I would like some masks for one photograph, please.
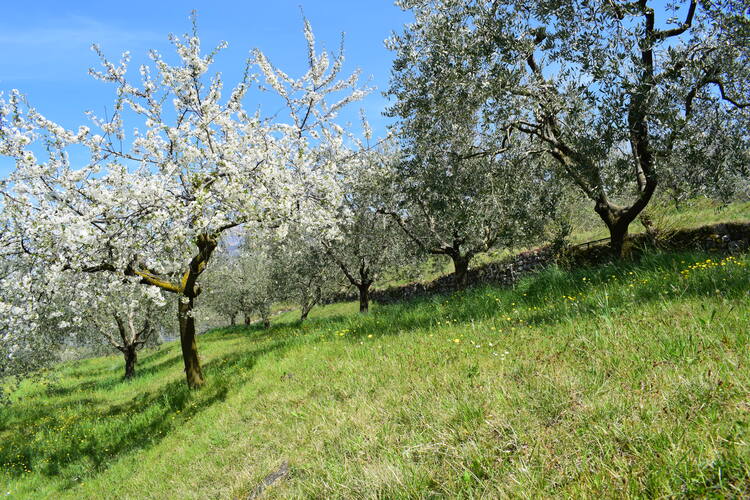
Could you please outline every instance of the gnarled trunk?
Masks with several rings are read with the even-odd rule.
[[[178,315],[182,353],[184,362],[187,381],[188,386],[192,389],[200,388],[204,383],[203,376],[198,355],[196,340],[195,321],[193,315],[194,301],[193,297],[178,296]]]
[[[369,310],[369,289],[372,283],[366,282],[361,284],[357,285],[359,292],[359,303],[360,307],[359,309],[360,313],[367,313]]]
[[[625,255],[625,242],[627,241],[628,233],[628,224],[619,224],[609,228],[610,234],[610,247],[613,255],[618,258],[623,258]]]
[[[137,353],[135,344],[129,346],[125,346],[122,351],[124,356],[125,362],[125,372],[124,379],[128,380],[133,378],[135,375],[135,367],[137,360]]]
[[[319,300],[319,296],[317,297],[309,298],[305,299],[301,305],[301,311],[300,321],[302,322],[306,320],[308,316],[311,311],[315,306]]]
[[[610,248],[612,255],[619,260],[625,256],[625,245],[627,240],[629,225],[643,209],[645,205],[641,208],[635,205],[626,209],[620,208],[608,203],[598,203],[594,209],[608,228],[610,235]]]
[[[468,285],[468,269],[471,258],[470,256],[465,256],[455,253],[451,256],[454,266],[454,282],[457,289],[465,289]]]

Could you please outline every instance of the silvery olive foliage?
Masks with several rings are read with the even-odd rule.
[[[236,249],[221,244],[211,264],[201,277],[201,285],[204,290],[199,299],[196,315],[201,325],[222,326],[228,323],[232,326],[236,325],[238,317],[242,318],[243,307],[242,298],[244,283],[240,271],[238,260],[241,256]]]
[[[473,256],[497,247],[520,246],[532,242],[542,234],[544,225],[555,212],[556,176],[545,168],[545,160],[539,147],[520,140],[518,131],[498,128],[486,115],[487,102],[483,87],[474,81],[480,71],[479,58],[470,56],[471,41],[468,32],[461,34],[458,22],[443,24],[439,13],[426,8],[418,13],[441,26],[417,24],[409,27],[404,35],[391,40],[391,47],[397,51],[390,93],[396,100],[389,112],[398,119],[395,135],[399,138],[400,155],[390,162],[392,185],[382,212],[390,215],[414,244],[426,253],[447,255],[453,260],[457,285],[465,286],[468,266]]]
[[[252,316],[258,316],[265,322],[269,318],[271,306],[276,298],[277,287],[274,281],[271,252],[272,246],[272,236],[262,233],[248,233],[242,236],[241,242],[236,248],[226,249],[220,255],[216,263],[208,272],[203,282],[211,287],[205,298],[205,304],[217,313],[227,316],[240,315],[246,324],[250,324]]]
[[[554,159],[558,169],[594,203],[595,209],[610,230],[614,250],[619,253],[629,225],[648,204],[660,180],[677,188],[728,189],[725,179],[747,179],[748,114],[750,110],[750,5],[744,0],[652,2],[648,0],[558,0],[538,2],[515,0],[402,0],[396,3],[414,13],[415,21],[388,42],[396,52],[391,92],[398,100],[393,113],[406,118],[422,113],[441,121],[454,115],[459,100],[479,116],[480,129],[498,134],[496,138],[478,147],[489,152],[498,149],[503,132],[509,140],[529,143],[522,148],[539,149]],[[426,141],[436,125],[421,126],[412,134]]]
[[[345,289],[339,270],[324,250],[318,238],[298,227],[288,233],[285,239],[271,243],[271,260],[274,294],[275,300],[283,303],[299,305],[300,317],[303,322],[315,306],[325,302],[333,296]]]
[[[347,194],[342,198],[334,219],[336,225],[335,238],[320,238],[320,245],[330,260],[343,274],[349,284],[358,290],[361,313],[369,310],[369,288],[386,274],[408,265],[414,260],[407,237],[393,219],[379,210],[389,204],[388,196],[392,162],[398,157],[393,138],[387,137],[376,144],[371,144],[370,126],[364,121],[364,140],[355,140],[355,146],[343,167],[344,173],[339,180],[342,190]]]
[[[247,324],[257,317],[266,325],[270,319],[271,307],[274,303],[299,305],[303,321],[314,306],[342,290],[342,283],[337,269],[324,253],[315,237],[296,225],[290,225],[289,230],[283,237],[268,231],[257,231],[244,234],[240,244],[223,247],[200,281],[208,289],[200,298],[199,312],[202,319],[216,322],[216,317],[223,317],[234,325],[238,316]]]
[[[239,225],[271,227],[283,233],[290,219],[302,220],[310,230],[330,231],[330,211],[342,195],[337,189],[338,157],[342,152],[342,130],[335,122],[337,111],[366,93],[356,85],[358,73],[340,79],[344,55],[332,58],[317,51],[310,24],[304,23],[309,71],[295,79],[275,67],[257,49],[249,62],[259,68],[266,84],[288,104],[289,115],[267,119],[245,108],[254,78],[249,74],[227,91],[219,74],[210,74],[210,66],[225,44],[205,54],[195,31],[182,37],[170,36],[179,60],[172,65],[156,51],[151,51],[152,66],[142,65],[134,82],[127,52],[119,63],[112,62],[97,49],[102,69],[90,71],[94,77],[113,86],[116,94],[112,115],[103,118],[89,113],[91,125],[71,132],[46,118],[15,91],[0,98],[0,154],[14,158],[16,167],[1,189],[7,230],[15,232],[14,249],[32,257],[43,280],[54,281],[57,272],[100,273],[110,282],[129,277],[178,297],[178,315],[188,385],[198,388],[203,382],[195,341],[194,300],[201,292],[198,283],[223,233]],[[70,151],[87,153],[87,160],[72,162]],[[22,335],[18,330],[6,330],[6,335]]]

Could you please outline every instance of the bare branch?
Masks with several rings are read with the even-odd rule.
[[[653,40],[664,40],[668,38],[678,36],[691,28],[697,5],[697,0],[691,0],[685,22],[681,25],[679,27],[667,30],[657,30],[653,32],[652,37]]]

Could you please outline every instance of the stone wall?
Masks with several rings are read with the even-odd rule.
[[[608,238],[573,246],[556,251],[549,245],[515,255],[504,260],[478,266],[469,270],[469,285],[494,284],[504,286],[512,286],[521,276],[541,270],[553,263],[569,268],[589,266],[604,263],[612,258],[609,251]],[[750,222],[742,223],[723,223],[676,231],[665,234],[652,234],[640,233],[631,236],[628,241],[627,251],[630,258],[636,258],[645,249],[680,250],[701,250],[725,253],[740,253],[750,249]],[[371,291],[371,300],[383,304],[389,304],[424,296],[449,293],[455,290],[452,276],[448,275],[426,283],[416,282],[384,289]],[[331,298],[329,302],[357,300],[357,294],[349,292]]]

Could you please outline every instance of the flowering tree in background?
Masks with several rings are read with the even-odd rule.
[[[165,301],[158,289],[142,287],[133,278],[107,282],[100,273],[83,274],[59,269],[53,274],[24,254],[6,254],[1,261],[3,271],[0,277],[0,333],[2,337],[0,344],[0,371],[3,376],[9,375],[21,378],[57,362],[94,351],[106,340],[125,356],[125,379],[134,376],[137,353],[150,339],[153,344],[157,336],[152,333],[166,328],[164,312]]]
[[[305,21],[309,69],[300,79],[293,79],[273,67],[259,50],[253,57],[271,87],[287,102],[290,111],[291,123],[272,122],[247,112],[243,106],[251,81],[248,75],[225,96],[221,76],[208,74],[210,65],[224,44],[204,55],[197,34],[171,38],[180,60],[172,66],[153,50],[151,54],[157,76],[146,65],[140,68],[140,83],[134,84],[127,77],[128,54],[116,65],[100,54],[103,70],[91,72],[96,78],[115,85],[117,92],[113,116],[106,120],[89,115],[98,133],[92,133],[86,126],[71,132],[48,120],[15,92],[0,101],[0,153],[15,158],[16,168],[2,192],[11,230],[17,235],[17,249],[34,258],[48,275],[61,272],[102,273],[110,282],[129,277],[178,297],[178,317],[187,384],[194,389],[204,384],[195,337],[194,305],[201,290],[198,281],[225,231],[243,224],[283,228],[292,217],[310,227],[327,227],[327,207],[337,206],[339,195],[334,180],[341,130],[332,123],[339,109],[364,94],[356,88],[357,74],[339,81],[343,54],[331,61],[325,53],[317,55],[310,25]],[[79,167],[72,164],[69,151],[87,151],[89,160]],[[139,119],[143,124],[128,137],[125,124]],[[45,145],[45,158],[39,158],[34,143]],[[332,95],[340,97],[334,105],[325,101]]]
[[[58,360],[57,354],[63,335],[48,318],[54,311],[54,304],[46,300],[48,296],[43,275],[22,256],[8,251],[7,231],[0,235],[4,252],[0,261],[0,379],[4,380],[0,388],[0,402],[5,401],[9,389],[8,384],[34,373]],[[48,307],[39,307],[44,303]]]
[[[91,344],[99,344],[104,340],[110,346],[122,353],[125,364],[124,379],[134,378],[138,351],[148,344],[155,345],[158,341],[160,333],[168,330],[172,327],[167,318],[167,301],[158,287],[144,287],[133,278],[116,281],[107,280],[101,273],[91,273],[81,276],[77,273],[67,272],[71,279],[67,289],[58,286],[57,293],[61,301],[66,301],[63,307],[59,307],[58,311],[71,311],[66,315],[76,319],[78,326],[72,331],[87,338],[78,340]]]
[[[750,27],[747,2],[740,0],[713,2],[685,1],[669,2],[658,13],[648,0],[626,0],[526,2],[519,0],[399,0],[398,5],[413,12],[416,20],[389,42],[397,54],[391,91],[399,100],[394,112],[405,117],[418,112],[432,113],[436,121],[445,119],[448,108],[457,97],[466,96],[492,131],[520,131],[528,137],[533,149],[540,149],[554,159],[560,171],[588,197],[610,232],[613,252],[620,256],[629,225],[650,202],[660,178],[676,167],[698,174],[686,177],[702,183],[736,173],[741,167],[735,156],[737,149],[747,151],[747,128],[750,105]],[[480,146],[485,152],[497,150],[498,142]]]

